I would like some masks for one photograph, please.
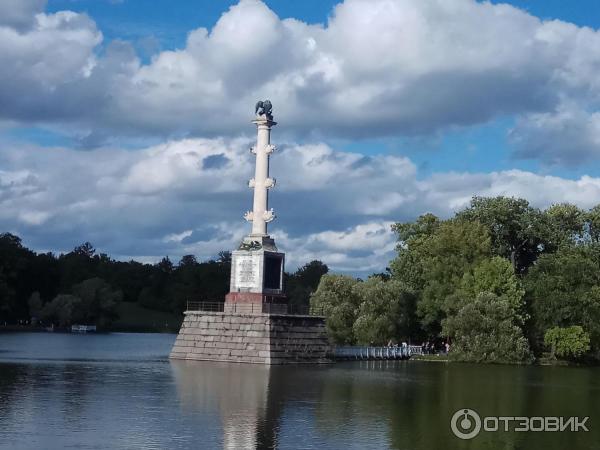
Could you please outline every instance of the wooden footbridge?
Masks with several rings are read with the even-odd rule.
[[[334,350],[334,356],[336,360],[403,360],[408,359],[413,355],[422,355],[422,350],[421,346],[411,345],[406,346],[375,347],[363,346],[350,346],[336,347]]]

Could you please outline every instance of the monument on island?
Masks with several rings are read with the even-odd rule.
[[[252,222],[252,229],[250,234],[244,237],[238,249],[232,252],[230,291],[225,300],[226,307],[239,303],[257,305],[275,305],[285,303],[285,298],[283,288],[284,254],[278,251],[274,239],[267,234],[267,224],[276,218],[272,209],[268,209],[269,190],[275,186],[275,179],[269,177],[269,157],[277,148],[270,143],[271,128],[277,124],[273,119],[271,102],[267,100],[257,102],[255,109],[256,118],[252,121],[257,127],[257,142],[250,150],[255,156],[255,175],[248,183],[249,187],[253,188],[253,210],[245,213],[244,217],[247,221]],[[270,306],[263,309],[273,309],[277,307]]]
[[[306,310],[302,315],[290,309],[284,293],[283,279],[285,255],[277,249],[274,239],[267,234],[267,224],[275,218],[273,210],[268,208],[268,191],[275,186],[275,180],[269,177],[269,157],[276,150],[270,141],[271,128],[277,124],[273,119],[271,102],[267,100],[256,103],[254,124],[257,128],[257,144],[250,149],[255,156],[255,176],[248,182],[253,191],[253,209],[244,215],[245,219],[252,223],[251,233],[244,237],[237,249],[232,252],[230,291],[222,303],[189,302],[182,325],[170,355],[173,359],[225,361],[250,363],[277,364],[308,362],[329,362],[330,348],[323,317],[310,315]]]

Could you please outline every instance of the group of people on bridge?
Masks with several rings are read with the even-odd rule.
[[[432,340],[424,342],[420,345],[421,349],[421,354],[429,354],[433,355],[438,354],[442,354],[447,355],[450,350],[450,345],[448,341],[437,342]],[[396,348],[400,347],[406,349],[410,345],[403,341],[400,345],[396,342],[390,339],[387,345],[388,348]]]
[[[422,350],[422,354],[448,354],[450,350],[450,346],[449,342],[445,341],[437,344],[435,341],[425,341],[421,346]]]

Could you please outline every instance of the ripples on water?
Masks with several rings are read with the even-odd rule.
[[[324,366],[293,366],[268,368],[263,366],[202,362],[168,361],[167,356],[176,336],[155,334],[119,334],[97,335],[33,334],[0,334],[0,448],[13,449],[149,449],[208,448],[364,449],[375,448],[424,449],[533,449],[600,448],[600,371],[596,368],[559,368],[488,366],[410,362],[382,362],[342,363]],[[589,416],[590,433],[485,433],[470,441],[460,441],[450,433],[449,420],[455,410],[469,406],[484,415],[570,415]]]

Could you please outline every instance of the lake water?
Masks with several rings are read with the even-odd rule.
[[[293,449],[371,449],[386,448],[409,449],[600,449],[600,368],[580,368],[488,366],[409,361],[338,363],[325,366],[306,366],[268,367],[219,363],[169,361],[167,357],[175,335],[147,334],[73,335],[53,333],[0,334],[0,449],[217,449],[270,448]],[[588,432],[482,432],[472,440],[459,440],[450,430],[450,418],[459,408],[471,408],[482,416],[588,416]]]

